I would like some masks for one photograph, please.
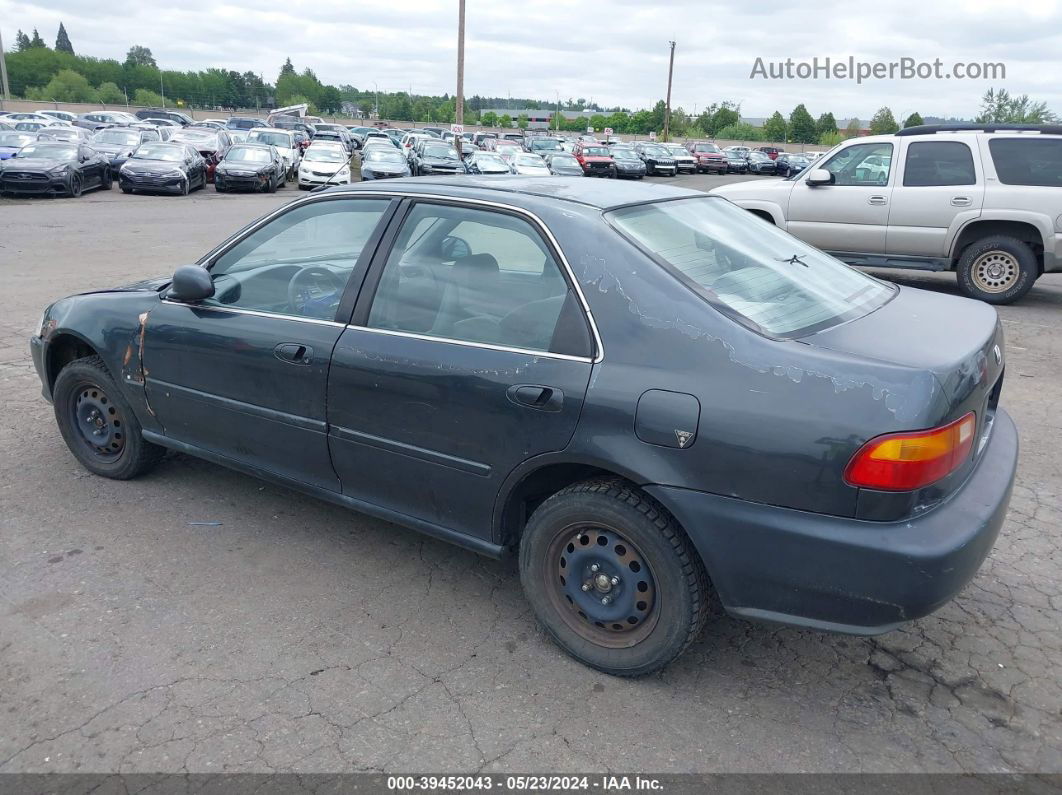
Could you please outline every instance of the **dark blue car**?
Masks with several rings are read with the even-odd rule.
[[[172,277],[60,299],[47,308],[31,343],[33,358],[65,441],[82,466],[105,477],[129,479],[158,464],[167,449],[191,454],[493,556],[518,553],[522,584],[536,616],[559,645],[586,664],[615,675],[640,675],[663,667],[695,639],[716,602],[734,616],[857,634],[881,633],[937,609],[967,583],[990,551],[1007,509],[1018,455],[1015,426],[998,404],[1005,362],[996,310],[979,302],[887,284],[852,269],[718,197],[678,188],[580,179],[464,176],[391,180],[336,188],[299,199],[242,230]]]

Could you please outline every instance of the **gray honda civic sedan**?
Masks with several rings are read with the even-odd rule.
[[[345,186],[301,198],[257,221],[167,278],[60,299],[47,308],[31,340],[33,357],[65,442],[83,467],[102,476],[127,480],[158,464],[167,449],[191,454],[493,556],[517,553],[523,588],[541,624],[563,649],[592,667],[617,675],[641,675],[663,667],[697,638],[714,602],[734,616],[855,634],[881,633],[935,610],[961,590],[990,552],[1007,510],[1016,466],[1018,434],[999,402],[1005,364],[1001,326],[992,306],[891,284],[858,272],[718,197],[673,187],[552,177],[497,179],[474,177],[405,179]]]

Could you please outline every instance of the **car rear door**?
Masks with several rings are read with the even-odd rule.
[[[328,386],[329,445],[344,494],[448,531],[489,539],[495,497],[503,480],[519,463],[540,454],[565,448],[576,428],[596,351],[587,316],[558,249],[535,220],[515,208],[427,199],[407,202],[374,261],[351,322],[335,346]]]
[[[202,450],[320,488],[339,491],[339,483],[329,458],[325,406],[326,388],[331,352],[345,325],[336,318],[347,316],[386,219],[398,203],[387,198],[334,195],[293,204],[224,246],[206,261],[216,289],[213,298],[188,305],[166,298],[148,314],[143,330],[143,369],[148,402],[168,437]]]
[[[980,215],[984,197],[984,179],[979,158],[975,157],[970,145],[964,141],[907,140],[902,158],[902,169],[897,175],[897,183],[893,193],[889,217],[886,245],[888,254],[945,258],[949,230],[957,228]]]
[[[893,157],[893,143],[871,142],[844,147],[824,163],[814,168],[830,170],[834,181],[826,185],[809,185],[805,175],[797,179],[790,194],[786,229],[792,234],[825,251],[884,254],[894,176]]]

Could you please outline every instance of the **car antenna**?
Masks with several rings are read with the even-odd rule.
[[[313,193],[321,192],[327,188],[332,186],[333,184],[332,180],[336,177],[343,167],[339,167],[327,181],[309,191]],[[347,165],[348,167],[353,156],[348,156]]]

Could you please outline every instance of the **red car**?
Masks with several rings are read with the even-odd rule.
[[[574,148],[573,154],[583,168],[584,174],[588,176],[615,177],[616,173],[615,164],[607,147],[595,141],[580,141]]]
[[[698,173],[710,173],[714,171],[719,174],[727,174],[728,164],[726,157],[715,143],[708,142],[688,142],[685,147],[693,155],[696,161],[696,169]]]
[[[784,153],[785,150],[776,147],[766,146],[759,147],[754,151],[760,151],[767,155],[771,160],[775,160],[780,153]]]

